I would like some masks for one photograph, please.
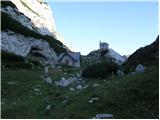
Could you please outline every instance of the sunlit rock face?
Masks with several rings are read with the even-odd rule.
[[[38,54],[41,59],[41,63],[42,62],[45,64],[55,65],[56,62],[57,64],[57,56],[56,54],[46,41],[39,39],[32,38],[30,37],[26,37],[20,34],[17,34],[11,31],[5,32],[2,31],[1,34],[1,49],[5,51],[14,53],[18,55],[20,55],[24,57],[28,57],[34,55]]]
[[[44,0],[11,0],[16,6],[20,12],[24,13],[23,14],[29,18],[36,28],[32,28],[32,25],[27,21],[20,21],[29,28],[35,30],[43,35],[48,35],[52,36],[56,39],[60,41],[66,46],[70,46],[69,44],[65,42],[65,40],[61,34],[56,31],[56,27],[55,20],[50,7],[49,6]],[[14,17],[19,17],[17,16],[16,16]],[[68,48],[71,49],[71,47]]]
[[[43,63],[53,65],[57,63],[57,50],[55,54],[55,50],[63,48],[67,50],[68,51],[69,49],[63,44],[58,43],[55,39],[59,40],[60,41],[65,42],[63,37],[57,32],[56,31],[55,22],[51,11],[49,7],[45,2],[38,0],[11,0],[7,2],[2,1],[1,13],[2,19],[2,29],[1,36],[2,40],[1,45],[1,49],[10,52],[20,55],[24,57],[28,57],[32,58],[36,56],[41,57],[40,61],[43,61]],[[49,43],[46,38],[43,37],[46,36],[52,36]],[[52,41],[53,38],[53,43]]]
[[[51,10],[47,3],[42,1],[43,0],[11,0],[16,6],[20,12],[21,12],[26,16],[31,19],[31,22],[38,28],[37,31],[42,34],[45,35],[50,35],[54,36],[54,34],[56,31],[56,27],[53,15],[52,14]],[[30,27],[30,25],[27,26]]]

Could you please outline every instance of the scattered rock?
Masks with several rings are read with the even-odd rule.
[[[48,74],[48,66],[45,66],[45,74]]]
[[[82,85],[78,85],[76,88],[76,89],[81,90],[83,88]]]
[[[89,87],[90,86],[86,85],[82,88],[85,89]]]
[[[52,107],[51,103],[50,105],[47,105],[45,111],[47,113],[49,113],[51,111]]]
[[[69,85],[71,83],[69,81],[62,77],[59,83],[59,84],[61,87],[65,87]]]
[[[48,76],[45,80],[46,83],[48,84],[52,84],[52,79],[49,77]]]
[[[40,90],[36,88],[33,88],[35,92],[39,92]]]
[[[78,77],[81,77],[80,73],[76,73],[77,78]]]
[[[139,64],[139,66],[138,64],[135,70],[135,72],[140,73],[144,72],[146,68],[147,67],[142,66],[144,65]]]
[[[111,114],[98,114],[92,119],[108,119],[113,118],[113,115]]]
[[[90,98],[92,99],[87,102],[92,103],[95,101],[99,100],[99,98]]]
[[[70,91],[75,91],[75,89],[74,88],[70,88]]]
[[[100,85],[97,83],[95,83],[91,86],[94,87],[98,87]]]
[[[10,85],[15,85],[15,82],[13,81],[7,83]]]

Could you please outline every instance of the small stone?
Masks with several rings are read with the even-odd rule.
[[[113,118],[113,115],[111,114],[98,114],[93,118],[98,119],[106,119]]]
[[[141,73],[145,71],[146,67],[142,66],[144,65],[139,64],[139,66],[138,64],[135,70],[135,72]]]
[[[47,114],[48,113],[51,111],[52,107],[51,103],[50,105],[47,105],[45,110]]]
[[[10,85],[15,85],[15,82],[13,81],[7,83]]]
[[[77,78],[78,77],[81,77],[80,73],[76,73]]]
[[[75,91],[75,89],[74,88],[70,88],[70,91]]]
[[[48,74],[48,66],[45,66],[45,74]]]
[[[52,79],[49,77],[48,76],[45,80],[46,83],[48,84],[52,84]]]
[[[61,87],[65,87],[69,85],[71,83],[69,81],[64,78],[62,78],[59,83],[59,84]]]
[[[95,83],[91,86],[94,87],[98,87],[100,85],[96,83]]]
[[[99,98],[90,98],[92,99],[87,102],[92,103],[95,101],[99,100]]]
[[[88,88],[88,85],[86,85],[82,88],[84,89]]]
[[[34,88],[34,91],[39,92],[40,90],[36,88]]]
[[[83,88],[82,85],[79,85],[75,88],[81,90]]]
[[[89,103],[93,103],[93,101],[91,100],[88,101]]]

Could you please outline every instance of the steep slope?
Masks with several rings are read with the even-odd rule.
[[[155,41],[151,44],[144,47],[142,47],[137,50],[131,55],[129,57],[125,63],[122,65],[129,67],[134,67],[138,65],[138,64],[147,65],[145,66],[158,65],[159,63],[159,36],[158,36]]]
[[[1,4],[2,4],[1,13],[2,34],[2,47],[1,49],[5,51],[14,53],[21,56],[25,57],[34,58],[32,57],[44,58],[40,60],[44,63],[54,65],[57,61],[57,56],[58,55],[55,55],[68,50],[70,50],[53,36],[55,35],[50,36],[51,34],[45,30],[37,27],[33,22],[32,24],[32,20],[26,16],[17,9],[16,5],[11,2],[12,1],[2,1]],[[50,28],[46,28],[49,32]],[[54,26],[52,26],[52,29],[54,29]],[[35,24],[37,25],[39,23]]]
[[[22,13],[30,19],[35,26],[36,31],[43,35],[47,35],[52,36],[56,39],[60,41],[66,46],[70,49],[69,44],[65,42],[65,40],[61,34],[56,30],[56,25],[55,20],[52,14],[52,12],[48,4],[43,0],[11,0],[16,6],[21,13]],[[30,24],[28,24],[28,22],[23,21],[22,24],[26,24],[26,27],[30,27],[31,28]],[[37,28],[39,29],[36,29]]]

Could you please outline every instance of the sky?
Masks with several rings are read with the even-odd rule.
[[[143,47],[151,43],[155,40],[158,35],[158,1],[147,1],[143,0],[140,2],[135,1],[129,2],[127,0],[119,2],[117,1],[110,2],[112,1],[87,1],[89,2],[81,1],[77,2],[73,1],[55,1],[47,0],[48,3],[51,8],[53,15],[55,19],[56,27],[57,31],[63,36],[66,42],[70,44],[75,51],[79,52],[83,55],[86,55],[93,50],[99,49],[99,41],[108,43],[110,48],[111,48],[122,55],[129,55],[136,51],[138,48]]]

